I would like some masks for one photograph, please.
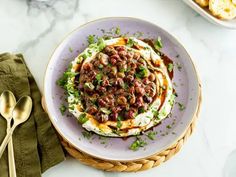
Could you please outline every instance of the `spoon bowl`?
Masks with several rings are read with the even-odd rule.
[[[19,100],[15,106],[14,111],[13,109],[13,113],[12,115],[14,120],[14,124],[18,125],[24,122],[29,118],[32,108],[32,100],[29,96],[25,96],[23,97]]]
[[[12,117],[12,111],[16,104],[16,100],[14,94],[10,91],[7,90],[3,92],[0,97],[0,112],[2,116],[6,119],[11,119]]]

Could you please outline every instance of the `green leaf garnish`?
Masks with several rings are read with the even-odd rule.
[[[95,35],[89,35],[87,38],[88,43],[91,44],[95,43]]]
[[[78,118],[79,123],[83,124],[88,121],[88,119],[85,113],[84,113],[80,114],[80,116]]]
[[[112,112],[110,110],[104,107],[100,108],[101,111],[106,114],[108,115]]]
[[[167,67],[168,71],[170,72],[174,71],[173,70],[174,65],[171,63],[169,63]]]
[[[171,129],[171,125],[167,125],[166,127],[167,129]]]
[[[82,134],[84,138],[89,139],[93,136],[93,133],[92,132],[84,131],[83,130]]]
[[[99,73],[96,75],[96,79],[98,82],[99,84],[101,82],[103,75],[102,73]]]
[[[177,67],[178,71],[182,72],[181,71],[182,67],[180,63],[177,63]]]
[[[148,144],[143,140],[141,138],[137,137],[135,141],[131,144],[129,148],[134,151],[136,151],[141,147],[143,147]]]
[[[173,106],[176,96],[175,94],[171,94],[169,102],[171,106]]]
[[[98,41],[97,45],[98,47],[99,52],[100,51],[104,49],[106,46],[105,42],[103,38],[99,38]]]
[[[90,82],[86,82],[84,85],[85,88],[89,88],[90,90],[94,90],[95,86]]]
[[[156,137],[157,132],[150,131],[149,133],[148,131],[147,137],[151,140],[155,140],[155,135]]]
[[[59,109],[62,115],[64,115],[65,112],[67,108],[65,108],[67,107],[63,104],[62,103]]]
[[[137,73],[135,73],[135,75],[136,77],[141,79],[147,77],[148,77],[149,73],[149,70],[145,67],[142,66],[140,67],[139,68],[140,71]]]
[[[116,27],[115,32],[116,35],[119,35],[120,33],[120,28],[118,27]]]
[[[136,44],[138,43],[133,40],[134,39],[128,38],[126,45],[126,46],[131,47],[132,47]]]
[[[71,47],[70,48],[69,46],[69,50],[72,54],[73,50]]]
[[[155,49],[160,50],[163,46],[160,35],[158,38],[154,43],[154,45]]]
[[[182,104],[178,102],[177,104],[178,104],[180,112],[181,110],[182,112],[185,108],[186,107]]]
[[[117,121],[117,127],[118,129],[121,128],[122,124],[121,122],[122,120],[121,116],[118,116]]]

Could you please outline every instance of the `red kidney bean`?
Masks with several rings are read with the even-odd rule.
[[[123,109],[119,106],[114,107],[112,108],[112,112],[117,113],[118,113]]]
[[[143,99],[140,95],[140,97],[137,97],[136,102],[136,104],[134,104],[138,107],[142,107],[143,105]]]
[[[140,56],[140,53],[136,52],[135,52],[133,56],[133,59],[138,60],[139,60]]]
[[[113,121],[117,121],[118,115],[118,113],[116,112],[111,114],[111,118]]]
[[[93,66],[91,63],[86,63],[83,65],[83,69],[86,71],[88,71],[92,70]]]
[[[150,82],[148,78],[144,78],[143,81],[144,84],[149,84]]]
[[[109,86],[109,80],[108,79],[104,79],[102,82],[102,86],[105,87]]]
[[[117,52],[114,48],[115,47],[110,46],[106,46],[104,50],[106,54],[110,55],[114,55],[118,53]]]
[[[127,103],[127,99],[123,96],[119,96],[117,99],[117,103],[120,105],[126,105]]]
[[[88,113],[93,115],[97,113],[98,111],[97,107],[96,106],[92,106],[88,108],[90,109],[87,110]]]
[[[152,97],[149,97],[145,95],[144,97],[143,95],[143,100],[147,103],[151,103],[152,101]]]
[[[139,86],[140,87],[135,87],[135,92],[140,95],[143,96],[145,93],[145,89],[143,87]]]
[[[114,77],[115,76],[117,75],[117,71],[118,71],[116,66],[112,66],[111,69],[111,73]]]
[[[134,76],[132,75],[128,75],[125,79],[127,80],[125,81],[132,82],[134,80]]]
[[[134,94],[135,90],[135,87],[133,86],[129,88],[129,93]]]
[[[126,51],[126,48],[123,46],[118,46],[114,48],[119,52],[122,51]]]
[[[128,60],[129,60],[133,59],[134,53],[133,51],[129,51],[126,56]]]
[[[127,112],[126,113],[125,115],[127,119],[131,119],[135,118],[137,111],[136,109],[132,108]]]
[[[136,99],[135,95],[132,95],[129,101],[129,102],[131,105],[135,104]]]
[[[115,65],[117,61],[115,58],[110,58],[110,63],[113,65]]]
[[[118,52],[120,53],[118,53],[121,58],[125,58],[127,56],[127,52],[124,50],[120,51]]]
[[[106,87],[100,86],[99,85],[97,90],[102,93],[105,93],[106,91]]]
[[[98,58],[99,60],[102,65],[108,65],[109,61],[108,63],[108,57],[109,59],[108,55],[107,55],[103,53],[99,53],[98,56]]]
[[[153,80],[154,82],[156,78],[155,75],[156,74],[150,73],[148,77],[149,80],[153,82]]]
[[[105,122],[108,121],[109,118],[107,114],[101,114],[101,120],[100,118],[101,122]]]
[[[106,102],[102,99],[100,99],[102,98],[98,99],[98,104],[102,107],[106,106]]]

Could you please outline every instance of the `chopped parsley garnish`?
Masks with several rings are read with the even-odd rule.
[[[143,32],[137,31],[139,32],[135,32],[133,35],[134,37],[139,38],[143,36]]]
[[[62,115],[64,115],[64,114],[66,110],[66,106],[63,104],[62,103],[59,109]]]
[[[126,70],[125,68],[121,68],[120,71],[121,72],[123,73],[127,71]]]
[[[173,70],[174,65],[171,63],[169,63],[167,67],[168,71],[170,72],[174,71]]]
[[[134,39],[128,38],[128,40],[126,46],[131,47],[132,47],[136,44],[138,43],[133,40]]]
[[[176,96],[175,94],[172,94],[169,101],[170,105],[173,106]]]
[[[103,75],[102,73],[99,73],[96,75],[96,79],[99,85],[101,83]]]
[[[122,119],[121,116],[118,116],[117,121],[117,127],[118,129],[122,127],[122,122],[121,124]]]
[[[78,118],[79,123],[83,124],[88,121],[88,118],[87,118],[85,113],[84,113],[80,114],[80,116]]]
[[[151,140],[155,140],[155,136],[157,135],[157,132],[150,131],[149,133],[148,131],[147,137]]]
[[[137,137],[135,141],[131,144],[129,148],[134,151],[136,151],[141,147],[145,147],[143,146],[147,145],[147,143],[139,137]]]
[[[73,50],[71,47],[70,48],[69,46],[69,50],[72,54]]]
[[[74,110],[75,106],[73,105],[69,105],[69,107],[67,107],[71,110]]]
[[[89,35],[87,38],[88,43],[91,44],[95,43],[95,35]]]
[[[69,66],[68,70],[64,72],[62,76],[58,79],[56,83],[61,87],[66,88],[67,82],[69,77],[70,78],[71,78],[77,75],[79,73],[71,72],[70,70],[72,66]]]
[[[135,75],[136,77],[142,79],[140,78],[144,78],[148,76],[149,74],[149,70],[146,68],[142,66],[140,67],[139,68],[140,71],[137,73],[135,73]]]
[[[116,27],[115,32],[116,35],[119,35],[120,33],[120,28],[118,27]]]
[[[158,110],[152,110],[152,111],[154,118],[159,119],[159,114]]]
[[[138,109],[139,114],[140,113],[144,113],[145,111],[146,110],[142,107]]]
[[[93,133],[92,132],[84,131],[83,130],[82,134],[84,138],[89,139],[93,136]]]
[[[86,53],[82,53],[80,56],[84,59],[86,59],[88,57]]]
[[[108,115],[112,112],[110,110],[104,107],[99,109],[101,110],[101,111],[106,114]]]
[[[171,129],[172,128],[171,125],[167,125],[166,127],[167,129]]]
[[[177,63],[177,67],[178,71],[181,71],[182,67],[180,63]]]
[[[154,43],[154,45],[155,49],[160,50],[163,46],[160,35],[158,38]]]
[[[182,112],[185,108],[186,107],[182,104],[178,102],[177,104],[178,104],[180,112],[181,110]]]
[[[128,83],[124,83],[122,86],[123,89],[127,90],[129,87]]]
[[[90,89],[90,90],[94,90],[95,86],[90,82],[86,82],[84,85],[84,87]]]
[[[101,140],[100,144],[107,144],[109,139],[108,138],[103,136],[99,136],[99,140]]]
[[[106,46],[105,42],[103,38],[99,38],[98,41],[97,45],[98,47],[99,52],[100,51],[104,49]]]
[[[160,117],[165,117],[167,113],[165,109],[165,107],[160,111],[159,112],[158,117],[160,120]]]
[[[101,64],[99,64],[98,68],[101,69],[103,68],[103,65]]]

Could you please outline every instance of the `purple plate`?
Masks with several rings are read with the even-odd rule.
[[[200,96],[200,86],[197,73],[190,57],[182,45],[170,34],[161,28],[149,22],[139,19],[123,17],[112,17],[93,21],[81,26],[68,35],[56,49],[51,58],[46,71],[44,87],[44,92],[47,110],[52,123],[60,135],[77,149],[90,155],[101,159],[121,161],[131,161],[141,159],[162,151],[174,144],[184,133],[191,123],[198,106],[198,100]],[[71,61],[81,52],[87,47],[87,36],[93,34],[99,36],[103,35],[103,30],[108,31],[114,27],[119,27],[123,34],[128,33],[132,36],[135,32],[143,32],[143,37],[154,38],[161,37],[163,45],[162,51],[174,61],[174,80],[173,78],[174,87],[178,95],[176,102],[172,110],[171,116],[163,120],[161,124],[153,128],[153,131],[158,132],[155,136],[155,140],[150,140],[145,134],[140,137],[147,142],[147,145],[136,151],[129,150],[129,147],[135,139],[135,137],[131,137],[125,140],[118,138],[105,138],[94,135],[88,139],[83,136],[84,129],[79,125],[74,117],[67,112],[63,117],[59,109],[59,108],[63,100],[62,97],[64,91],[55,84],[58,79],[66,69]]]

